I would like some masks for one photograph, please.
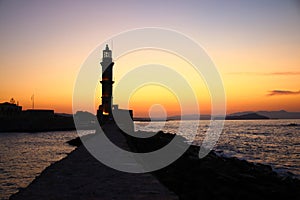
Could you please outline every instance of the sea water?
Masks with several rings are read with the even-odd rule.
[[[48,166],[53,163],[67,156],[67,154],[76,148],[66,143],[67,141],[77,137],[76,131],[61,131],[59,132],[48,132],[26,133],[0,133],[0,199],[8,199],[10,195],[17,192],[21,188],[25,187]]]

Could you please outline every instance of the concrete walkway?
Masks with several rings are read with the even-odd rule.
[[[11,199],[102,199],[106,200],[117,199],[147,199],[155,200],[159,199],[164,200],[169,200],[178,199],[176,195],[160,184],[158,180],[149,173],[139,174],[125,173],[109,168],[98,161],[86,150],[84,146],[80,146],[64,159],[53,164],[47,168],[26,188],[11,197]],[[115,127],[106,127],[113,135],[112,140],[122,148],[129,149],[125,139]]]

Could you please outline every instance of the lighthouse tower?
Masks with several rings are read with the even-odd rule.
[[[100,122],[105,121],[103,120],[108,120],[113,117],[112,116],[112,86],[114,82],[112,76],[113,78],[113,67],[114,63],[112,60],[112,52],[109,48],[107,44],[106,47],[103,51],[103,55],[101,64],[102,68],[102,79],[100,82],[102,85],[102,105],[100,105],[97,114],[97,116]]]
[[[112,105],[112,91],[114,82],[112,76],[113,78],[113,69],[114,63],[112,60],[112,53],[107,44],[103,51],[103,55],[102,60],[100,63],[102,67],[102,79],[100,82],[102,85],[102,103],[99,107],[97,113],[97,117],[100,124],[102,126],[106,124],[117,124],[120,129],[127,132],[134,132],[133,115],[133,111],[125,109],[119,109],[118,105]]]

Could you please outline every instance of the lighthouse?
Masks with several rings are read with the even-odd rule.
[[[126,132],[134,132],[133,115],[133,111],[125,109],[119,109],[118,105],[113,105],[112,100],[113,99],[112,94],[114,81],[113,80],[113,69],[114,63],[112,59],[112,53],[107,44],[104,50],[103,49],[102,60],[100,63],[102,68],[102,79],[100,82],[102,85],[102,103],[97,111],[97,117],[100,124],[102,126],[106,124],[110,124],[114,123],[117,124],[120,129]]]
[[[108,120],[113,117],[112,116],[112,89],[114,81],[113,80],[113,69],[114,63],[112,60],[112,52],[109,48],[107,44],[105,48],[103,51],[102,61],[100,63],[102,67],[102,79],[100,82],[102,85],[102,103],[99,107],[97,114],[99,121]]]

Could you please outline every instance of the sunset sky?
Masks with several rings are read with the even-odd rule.
[[[222,77],[227,99],[227,113],[250,110],[275,110],[300,111],[300,2],[296,0],[269,0],[235,1],[211,0],[203,1],[199,0],[183,1],[176,0],[156,1],[127,0],[113,1],[71,1],[64,0],[50,1],[26,0],[28,1],[4,0],[0,2],[0,102],[9,101],[13,96],[25,110],[31,108],[31,95],[35,95],[35,107],[42,109],[53,109],[57,112],[72,113],[72,96],[75,80],[82,64],[95,48],[112,36],[131,29],[147,27],[160,27],[178,31],[192,38],[203,47],[215,64]],[[178,103],[174,94],[166,92],[164,88],[154,85],[141,88],[129,97],[129,102],[124,101],[122,95],[114,94],[114,103],[133,109],[136,116],[146,116],[149,109],[153,104],[162,104],[170,115],[179,114]],[[129,70],[131,66],[149,64],[152,60],[178,69],[186,64],[175,57],[166,53],[160,53],[148,51],[136,52],[123,57],[116,61],[114,71],[116,83],[121,79],[121,74]],[[209,93],[205,88],[205,84],[194,82],[195,87],[200,87],[196,95],[199,101],[201,114],[210,113],[210,104]],[[98,96],[95,105],[100,103],[100,86]],[[83,104],[82,109],[88,110],[89,106]],[[192,73],[186,75],[193,77]]]

